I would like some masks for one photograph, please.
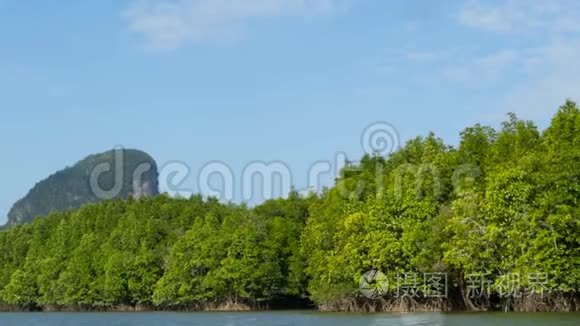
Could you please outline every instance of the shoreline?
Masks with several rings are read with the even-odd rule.
[[[360,313],[364,314],[381,313],[496,313],[580,313],[580,296],[576,294],[564,300],[557,301],[552,298],[546,298],[546,300],[530,302],[531,301],[513,302],[509,304],[497,302],[478,309],[470,309],[463,305],[451,304],[451,301],[441,300],[422,301],[418,302],[408,298],[393,300],[365,300],[355,299],[345,300],[319,305],[273,305],[269,303],[251,304],[236,302],[194,304],[170,306],[140,305],[33,305],[26,306],[0,304],[0,312],[69,312],[73,313],[112,312],[243,312],[307,311],[329,313]]]

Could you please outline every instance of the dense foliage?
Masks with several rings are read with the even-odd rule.
[[[98,154],[91,155],[72,166],[57,172],[36,184],[25,197],[16,202],[8,214],[8,225],[14,225],[29,222],[37,217],[46,215],[52,212],[59,212],[79,208],[85,204],[98,202],[104,199],[121,198],[126,198],[131,194],[149,195],[153,196],[158,194],[157,179],[158,175],[156,163],[149,155],[141,151],[126,149],[117,149]],[[97,176],[96,183],[106,196],[100,196],[91,187],[91,174]]]
[[[578,309],[578,291],[580,283],[580,111],[573,102],[569,101],[557,111],[548,129],[541,133],[532,122],[519,120],[512,114],[499,131],[478,124],[462,131],[458,148],[451,148],[433,135],[414,139],[388,158],[366,156],[357,168],[338,181],[338,185],[323,195],[320,203],[312,207],[303,238],[303,246],[310,254],[307,264],[307,274],[311,276],[308,289],[315,301],[335,309],[354,309],[357,281],[365,271],[378,269],[391,277],[390,290],[394,293],[400,275],[410,272],[419,273],[445,272],[449,275],[449,284],[457,284],[457,292],[452,285],[450,296],[457,295],[455,306],[467,309],[489,309],[497,302],[502,308],[527,310]],[[466,278],[470,275],[480,275],[491,284],[482,286],[483,295],[472,296],[467,290]],[[506,295],[508,277],[517,278],[511,285],[514,295]],[[378,167],[382,174],[381,180],[368,178]],[[415,300],[403,301],[406,308],[413,307]],[[449,299],[440,309],[449,308]],[[396,297],[391,303],[400,304]],[[384,307],[394,308],[383,301]]]
[[[248,302],[252,304],[275,297],[296,296],[304,293],[303,264],[300,258],[300,237],[307,214],[308,201],[293,194],[286,200],[273,200],[254,210],[242,206],[222,204],[213,199],[205,201],[199,195],[188,199],[173,199],[166,196],[136,200],[116,200],[86,206],[76,211],[53,214],[29,224],[17,226],[0,234],[0,284],[2,301],[10,305],[55,307],[62,306],[95,307],[151,305],[181,307],[194,303]]]
[[[432,134],[411,140],[387,158],[367,154],[358,164],[345,167],[335,186],[320,194],[303,197],[293,191],[286,199],[271,200],[253,208],[195,196],[189,199],[173,199],[166,196],[125,201],[117,200],[86,206],[76,211],[54,214],[0,233],[0,299],[4,304],[22,307],[88,307],[135,306],[202,309],[232,303],[242,303],[253,307],[282,298],[311,298],[319,307],[335,309],[393,309],[393,304],[410,309],[433,306],[439,309],[481,309],[495,308],[540,310],[558,309],[577,310],[580,279],[580,110],[569,101],[559,109],[548,128],[541,133],[533,123],[510,115],[500,130],[478,125],[464,129],[458,148],[449,147]],[[417,297],[397,297],[396,281],[389,283],[388,291],[381,300],[366,300],[359,295],[360,275],[370,270],[381,270],[390,278],[405,273],[446,273],[452,286],[447,300],[422,301]],[[481,273],[491,282],[482,290],[488,294],[472,298],[467,291],[469,275]],[[498,296],[511,274],[521,275],[515,289],[533,289],[528,297]],[[529,274],[547,274],[541,289],[534,288]]]

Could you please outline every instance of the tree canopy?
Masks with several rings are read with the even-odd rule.
[[[25,307],[135,307],[200,309],[238,303],[255,307],[285,298],[310,298],[318,307],[332,309],[354,309],[382,305],[383,309],[393,303],[412,309],[420,304],[433,304],[440,308],[495,309],[498,302],[502,308],[521,310],[563,309],[578,310],[578,290],[580,281],[580,111],[574,102],[567,101],[556,113],[547,129],[541,132],[534,123],[510,115],[498,130],[478,124],[464,129],[456,149],[431,133],[411,140],[389,156],[365,155],[358,164],[344,167],[334,186],[318,194],[303,196],[294,191],[286,198],[269,200],[253,208],[195,196],[188,199],[175,199],[164,195],[136,200],[112,200],[84,206],[77,210],[53,214],[0,232],[0,301],[6,305]],[[446,273],[450,289],[447,298],[427,302],[398,296],[402,276],[411,273],[424,277],[430,273]],[[381,271],[391,280],[381,301],[372,302],[361,296],[359,280],[366,271]],[[506,282],[518,274],[515,290],[531,290],[528,297],[505,296]],[[487,280],[479,296],[472,296],[471,279],[480,274]],[[426,284],[422,281],[414,284],[420,293],[426,294]],[[542,303],[530,305],[530,299]]]

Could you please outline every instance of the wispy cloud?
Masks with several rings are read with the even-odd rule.
[[[580,100],[580,67],[577,62],[580,51],[580,40],[566,40],[553,42],[527,52],[527,57],[520,63],[526,66],[529,77],[527,81],[515,87],[503,98],[499,109],[518,113],[527,118],[538,118],[545,117],[546,113],[550,113],[567,98],[571,98],[575,100]]]
[[[498,4],[489,2],[473,1],[462,7],[455,17],[460,24],[473,28],[494,32],[529,34],[551,32],[568,33],[566,32],[576,33],[580,32],[580,22],[577,18],[579,13],[577,2],[573,0],[508,0]]]
[[[462,7],[455,16],[456,20],[460,25],[481,31],[506,35],[533,37],[535,44],[524,48],[509,48],[501,50],[484,57],[475,58],[464,64],[448,67],[445,72],[449,78],[462,81],[478,79],[482,76],[493,77],[491,81],[513,76],[514,71],[521,75],[520,82],[505,90],[505,94],[499,100],[499,110],[519,113],[528,118],[544,117],[546,112],[550,112],[567,98],[580,99],[580,81],[577,77],[580,73],[580,67],[577,62],[580,51],[580,22],[577,18],[580,14],[580,3],[572,0],[508,0],[494,3],[472,2]]]
[[[147,0],[134,0],[123,14],[131,31],[141,35],[145,40],[148,47],[158,50],[171,50],[188,43],[198,43],[225,39],[239,36],[240,31],[251,21],[272,17],[305,16],[311,16],[326,15],[344,7],[345,3],[343,0],[163,0],[159,1]]]
[[[484,81],[488,81],[498,77],[508,69],[517,65],[518,60],[521,60],[522,56],[518,50],[504,50],[478,57],[473,57],[467,62],[460,65],[456,65],[448,66],[443,69],[443,75],[450,80],[460,82],[468,82],[473,80]]]
[[[451,51],[447,50],[415,50],[413,51],[407,51],[405,54],[407,60],[421,62],[430,62],[443,60],[449,58],[451,55]]]

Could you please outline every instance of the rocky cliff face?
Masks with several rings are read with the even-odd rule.
[[[36,184],[25,197],[16,202],[8,214],[8,226],[20,224],[28,222],[39,216],[43,216],[53,212],[65,211],[78,208],[85,204],[116,198],[154,196],[158,194],[158,174],[157,165],[153,158],[146,153],[136,150],[116,149],[103,153],[89,156],[73,166],[57,172],[46,179]]]

